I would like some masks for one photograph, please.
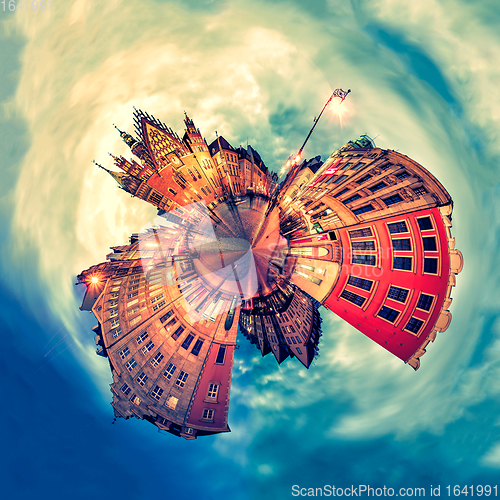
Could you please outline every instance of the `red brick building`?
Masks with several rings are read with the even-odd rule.
[[[295,262],[292,282],[369,337],[416,369],[428,343],[448,327],[451,317],[449,311],[451,287],[455,285],[455,276],[462,269],[462,254],[455,249],[450,230],[451,224],[452,199],[436,178],[415,162],[401,154],[372,147],[363,137],[333,153],[306,186],[294,191],[294,198],[285,197],[282,203],[281,230],[288,237],[290,246],[289,258]]]

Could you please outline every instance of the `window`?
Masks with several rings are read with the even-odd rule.
[[[175,383],[178,387],[182,388],[184,387],[187,380],[189,374],[183,371],[181,371]]]
[[[395,194],[391,196],[382,200],[387,206],[389,206],[403,201],[400,195],[399,194]]]
[[[137,291],[127,294],[127,298],[130,299],[137,296],[138,295],[138,291]]]
[[[416,195],[419,196],[423,195],[427,193],[427,190],[422,186],[418,187],[413,189],[413,190]]]
[[[375,255],[369,255],[356,254],[352,255],[352,262],[353,264],[357,264],[375,266],[375,259],[376,259]]]
[[[142,349],[143,354],[146,354],[151,351],[155,347],[154,343],[150,340]]]
[[[362,197],[358,194],[354,194],[354,195],[350,197],[343,201],[344,204],[347,204],[352,202],[356,200],[361,198]]]
[[[130,320],[130,326],[132,327],[141,322],[141,315],[138,316]]]
[[[192,342],[194,338],[195,337],[191,334],[188,334],[188,335],[182,344],[181,347],[187,350]]]
[[[405,328],[407,330],[415,334],[417,334],[423,324],[423,321],[416,318],[412,317],[407,324]]]
[[[219,384],[214,383],[210,383],[209,386],[207,394],[207,398],[216,399],[217,399],[219,387]]]
[[[372,205],[367,205],[354,210],[353,209],[353,213],[356,215],[359,215],[372,211],[373,209]]]
[[[308,214],[310,214],[321,209],[321,208],[325,207],[325,204],[321,202],[319,204],[311,208],[307,213]]]
[[[372,287],[373,281],[361,278],[360,277],[350,276],[348,280],[348,284],[356,287],[361,289],[369,291]]]
[[[155,311],[164,306],[166,302],[164,301],[166,300],[162,300],[162,301],[154,305],[152,309],[154,310],[152,311]]]
[[[163,298],[164,294],[162,292],[161,294],[156,296],[152,298],[151,299],[151,304],[152,304],[158,301],[162,298]]]
[[[174,317],[168,321],[164,326],[168,332],[170,329],[177,321],[176,317]]]
[[[393,239],[392,242],[393,247],[393,251],[410,251],[411,249],[410,238],[405,238],[407,239]]]
[[[349,188],[345,188],[340,191],[340,192],[333,196],[336,198],[337,198],[344,194],[348,191],[349,191]],[[306,207],[306,204],[303,206]]]
[[[298,346],[296,349],[298,353],[298,354],[302,354],[302,352],[300,348]]]
[[[207,408],[203,409],[202,418],[202,420],[206,420],[213,421],[215,410],[211,409],[205,409]]]
[[[430,217],[425,217],[417,219],[418,224],[421,231],[426,230],[433,229],[432,223]]]
[[[175,196],[177,195],[177,192],[170,188],[168,188],[168,191]]]
[[[126,384],[123,384],[120,390],[122,390],[120,391],[126,395],[127,395],[131,392],[131,388],[125,383]]]
[[[341,293],[340,297],[341,297],[353,303],[358,306],[362,306],[366,299],[363,297],[351,292],[345,290]]]
[[[389,233],[391,234],[395,234],[404,233],[408,232],[407,226],[405,221],[399,221],[401,222],[389,223],[388,225]]]
[[[153,190],[149,197],[149,200],[153,202],[153,204],[158,204],[161,202],[162,198],[162,196],[158,193],[154,191]]]
[[[350,168],[348,167],[350,167],[354,164],[352,163],[346,163],[345,165],[341,167],[341,170],[345,170]]]
[[[110,333],[112,333],[114,339],[118,338],[121,333],[122,333],[121,328],[117,328],[115,329],[110,331]]]
[[[138,336],[136,340],[138,345],[139,345],[145,341],[148,337],[148,333],[147,332],[143,332],[140,336]]]
[[[150,362],[153,367],[154,367],[158,366],[160,362],[164,359],[164,355],[162,353],[158,352],[151,360]]]
[[[141,399],[137,396],[134,394],[132,394],[131,398],[130,396],[130,401],[134,404],[138,406],[140,405],[141,401]]]
[[[433,301],[433,297],[429,295],[421,293],[416,307],[419,309],[422,309],[426,311],[429,311]]]
[[[176,370],[176,366],[172,363],[169,363],[169,364],[166,370],[163,375],[164,375],[165,378],[170,379]]]
[[[372,232],[370,227],[369,227],[361,229],[353,230],[348,231],[351,238],[359,238],[372,236]]]
[[[399,315],[399,311],[398,311],[386,306],[382,306],[381,310],[379,311],[378,316],[383,318],[392,323],[393,323],[398,316]]]
[[[396,174],[396,177],[400,180],[402,180],[410,176],[410,174],[408,172],[404,171],[401,172]]]
[[[347,175],[342,175],[340,176],[332,183],[337,184],[338,184],[342,182],[342,181],[348,177]]]
[[[173,396],[169,396],[166,401],[164,405],[173,410],[175,410],[178,400],[179,399]]]
[[[317,285],[321,284],[322,280],[316,277],[297,270],[296,268],[294,271],[294,274],[296,274],[309,281]]]
[[[356,184],[361,184],[367,181],[372,178],[372,176],[368,174],[361,178],[356,181],[358,183]]]
[[[424,273],[437,274],[437,267],[438,259],[436,258],[424,258]]]
[[[125,359],[126,357],[130,355],[130,352],[128,347],[124,347],[119,353],[121,359]]]
[[[226,347],[225,345],[220,345],[215,363],[218,364],[223,364],[225,359]]]
[[[185,329],[185,327],[181,326],[179,326],[174,332],[172,335],[172,338],[175,340],[182,334]]]
[[[144,372],[140,372],[142,373],[136,378],[136,381],[139,385],[144,386],[148,379],[148,377]]]
[[[352,249],[355,250],[375,250],[375,245],[374,241],[364,241],[360,242],[353,242],[352,245]]]
[[[412,268],[412,258],[410,257],[394,257],[393,266],[394,269],[407,270],[411,270]]]
[[[380,182],[370,187],[367,188],[373,193],[377,191],[386,187],[386,185],[384,182]]]
[[[137,364],[134,358],[133,358],[127,362],[125,366],[130,372],[134,369]]]
[[[291,339],[293,343],[293,344],[297,344],[297,343],[294,337],[292,335]]]
[[[295,339],[298,341],[296,342],[300,344],[301,342],[300,338],[297,336],[295,336]]]
[[[391,285],[388,294],[388,298],[404,303],[405,302],[408,295],[408,290],[404,289]]]
[[[423,242],[423,245],[424,251],[435,251],[437,250],[436,241],[435,237],[424,237],[422,238]]]
[[[158,414],[156,421],[162,425],[167,426],[168,424],[168,420],[163,417],[160,417]]]
[[[152,392],[151,393],[151,397],[159,401],[164,391],[160,386],[156,385]]]
[[[138,305],[137,307],[135,307],[128,311],[128,317],[134,316],[133,315],[137,312],[138,312],[140,308],[139,307]]]
[[[173,311],[169,311],[160,318],[161,323],[165,323],[173,314]]]
[[[199,339],[197,339],[191,353],[196,356],[198,355],[204,342],[203,340]]]

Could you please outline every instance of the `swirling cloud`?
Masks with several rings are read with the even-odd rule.
[[[107,153],[130,155],[110,124],[132,131],[132,105],[149,111],[180,133],[185,109],[210,142],[215,130],[235,145],[250,143],[257,148],[268,165],[276,169],[300,146],[315,116],[334,87],[352,88],[340,128],[337,117],[327,114],[306,149],[306,156],[325,155],[362,132],[375,136],[380,147],[400,150],[426,167],[443,182],[456,201],[453,230],[467,263],[453,296],[453,325],[430,346],[417,375],[339,320],[326,315],[321,355],[309,372],[284,364],[280,367],[248,356],[235,364],[233,400],[238,409],[231,437],[217,438],[215,446],[223,453],[232,453],[234,443],[241,443],[238,461],[248,464],[249,434],[290,425],[295,429],[322,423],[316,437],[329,440],[374,438],[390,434],[402,439],[421,431],[438,433],[470,412],[473,405],[498,397],[498,331],[492,328],[498,306],[498,267],[494,258],[499,240],[498,164],[499,72],[500,47],[496,25],[485,16],[489,12],[498,19],[498,7],[459,1],[402,2],[395,0],[314,2],[307,11],[301,2],[213,2],[184,8],[182,3],[112,1],[104,3],[92,1],[58,4],[51,13],[11,18],[9,27],[26,38],[19,88],[6,109],[25,120],[32,140],[23,160],[16,193],[15,242],[11,258],[20,277],[17,288],[35,310],[42,300],[66,326],[91,372],[100,370],[83,334],[71,277],[106,255],[108,242],[121,243],[155,215],[151,208],[117,190],[113,180],[90,164],[92,159],[109,164]],[[497,444],[485,455],[484,464],[499,464]],[[261,463],[260,474],[269,475],[280,469],[275,463]],[[29,286],[35,272],[40,287]]]

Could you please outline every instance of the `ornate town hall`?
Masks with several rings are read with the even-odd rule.
[[[123,245],[113,247],[105,261],[79,274],[78,281],[87,287],[81,310],[93,311],[98,323],[94,329],[98,353],[108,359],[112,372],[113,405],[116,417],[144,419],[169,432],[187,439],[228,431],[228,411],[232,367],[238,331],[264,355],[271,353],[280,364],[288,357],[308,369],[318,352],[321,330],[320,306],[326,307],[416,370],[428,344],[450,325],[451,290],[462,267],[462,258],[451,235],[452,198],[436,178],[416,162],[397,152],[376,148],[372,140],[365,135],[342,146],[323,162],[319,156],[303,161],[300,152],[290,163],[289,173],[281,184],[252,146],[234,147],[221,135],[208,145],[190,117],[186,116],[183,138],[146,112],[134,111],[135,136],[118,130],[136,159],[112,156],[116,169],[105,169],[125,191],[157,207],[159,216]]]

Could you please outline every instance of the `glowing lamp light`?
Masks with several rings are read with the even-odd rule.
[[[337,116],[340,118],[346,113],[348,109],[343,101],[337,99],[333,99],[335,100],[332,100],[329,106],[330,110],[332,114]]]
[[[93,276],[91,279],[91,283],[93,284],[97,284],[99,282],[99,278],[97,276]]]

